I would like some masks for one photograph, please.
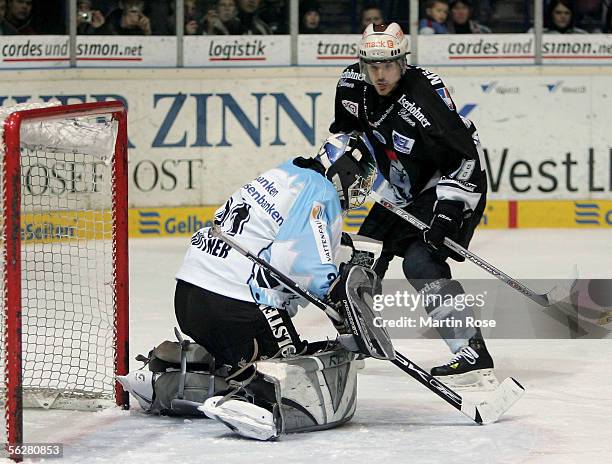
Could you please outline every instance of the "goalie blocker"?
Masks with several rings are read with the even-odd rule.
[[[377,359],[388,360],[394,360],[395,354],[390,337],[385,327],[377,327],[373,322],[375,315],[373,304],[374,295],[382,293],[381,281],[374,271],[366,267],[348,264],[343,267],[341,274],[330,291],[328,298],[329,303],[345,318],[341,324],[332,320],[339,333],[339,341],[347,350]]]

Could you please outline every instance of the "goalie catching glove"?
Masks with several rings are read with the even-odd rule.
[[[327,303],[343,316],[343,323],[332,321],[339,334],[339,341],[347,350],[378,359],[392,360],[396,358],[390,337],[385,327],[377,327],[374,323],[374,319],[377,315],[373,308],[374,295],[382,293],[380,280],[373,270],[360,266],[347,264],[343,268],[342,273],[333,284],[326,299]]]

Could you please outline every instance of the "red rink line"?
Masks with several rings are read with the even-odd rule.
[[[267,57],[246,57],[242,58],[228,58],[230,59],[222,58],[209,58],[209,61],[265,61]]]
[[[475,59],[473,60],[506,59],[534,59],[534,56],[518,55],[519,56],[507,55],[503,55],[499,56],[449,56],[449,60],[468,60]],[[612,59],[612,55],[544,55],[543,58],[544,60],[549,59]]]
[[[612,59],[612,55],[545,55],[544,54],[543,59]]]
[[[485,60],[490,59],[532,59],[535,57],[532,55],[503,55],[501,56],[450,56],[449,59],[452,60],[475,59],[481,59]]]
[[[77,61],[143,61],[143,57],[133,58],[106,58],[86,57],[77,58]]]
[[[65,61],[69,61],[69,58],[28,58],[14,59],[3,59],[4,62],[38,62],[59,61],[57,62]],[[90,57],[92,58],[84,57],[79,57],[76,61],[141,61],[144,59],[142,57],[138,58],[100,58]]]
[[[34,62],[55,61],[69,61],[69,58],[63,58],[57,57],[59,58],[7,58],[3,59],[3,62]]]

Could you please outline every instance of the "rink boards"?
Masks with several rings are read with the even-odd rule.
[[[606,200],[567,201],[563,200],[523,201],[490,200],[479,228],[486,229],[527,228],[612,228],[612,201]],[[209,226],[214,216],[217,206],[198,207],[152,208],[135,208],[129,210],[129,237],[139,237],[189,236],[202,227]],[[348,212],[344,220],[346,231],[357,232],[368,212],[371,204]]]

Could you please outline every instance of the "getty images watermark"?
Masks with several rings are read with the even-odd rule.
[[[373,295],[373,310],[380,313],[384,310],[389,310],[394,308],[406,311],[413,312],[421,308],[430,308],[427,315],[413,316],[402,316],[395,318],[385,319],[380,315],[375,316],[373,322],[376,327],[397,328],[496,328],[496,321],[492,319],[480,319],[474,315],[474,309],[479,310],[485,308],[487,291],[480,293],[444,294],[434,293],[441,290],[430,285],[425,286],[421,292],[417,293],[398,290],[392,293]]]
[[[459,281],[443,280],[437,285],[421,281],[414,281],[410,284],[404,279],[386,279],[384,283],[384,293],[372,296],[371,305],[375,317],[373,322],[377,327],[386,328],[391,336],[398,339],[435,338],[444,333],[445,337],[461,337],[465,330],[479,327],[487,338],[513,339],[554,339],[609,338],[612,331],[612,279],[543,279],[521,280],[526,286],[542,293],[550,292],[551,306],[544,307],[496,279],[463,279]],[[418,293],[415,288],[423,289]]]

